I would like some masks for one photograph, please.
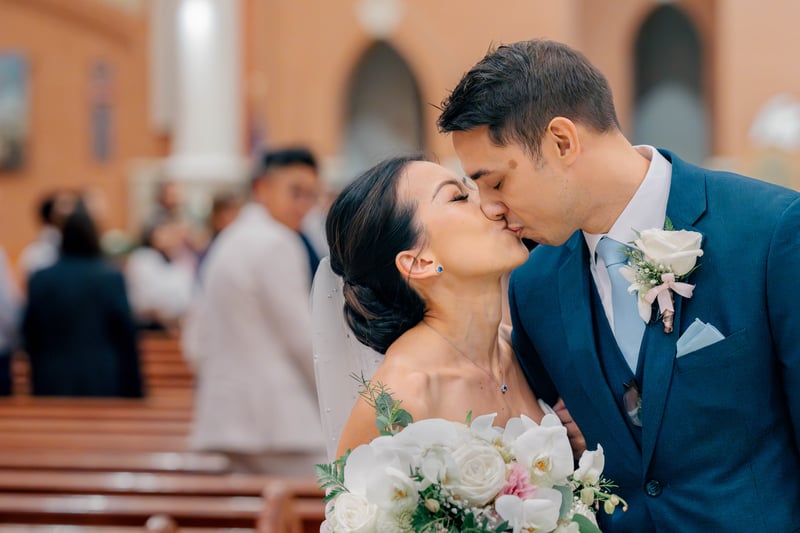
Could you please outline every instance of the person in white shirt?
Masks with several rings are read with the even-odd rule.
[[[298,232],[303,218],[315,201],[318,180],[315,160],[306,149],[287,149],[268,153],[259,162],[251,180],[251,198],[234,221],[217,238],[204,263],[199,293],[186,320],[183,335],[184,352],[196,369],[197,389],[191,444],[194,449],[222,452],[229,456],[235,470],[310,477],[314,476],[314,464],[325,462],[323,439],[317,405],[312,357],[309,295],[310,288],[309,257]]]
[[[145,233],[145,238],[142,246],[131,253],[126,262],[125,270],[126,280],[132,306],[139,325],[148,329],[171,329],[177,327],[187,311],[191,301],[195,283],[196,258],[185,244],[185,233],[183,225],[176,221],[165,220]]]
[[[73,194],[65,191],[58,191],[46,195],[41,201],[38,207],[38,211],[41,227],[36,239],[24,248],[19,259],[19,269],[23,278],[27,279],[35,272],[53,265],[58,260],[61,241],[60,227],[64,218],[73,208],[77,197]]]

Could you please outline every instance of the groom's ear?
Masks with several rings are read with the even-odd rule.
[[[558,158],[564,165],[571,165],[577,157],[580,151],[580,141],[577,127],[573,121],[564,117],[555,117],[549,123],[545,133],[546,138],[551,142],[551,146],[555,149]]]
[[[398,270],[403,277],[407,279],[424,279],[438,275],[435,268],[435,263],[432,259],[428,258],[418,250],[407,250],[397,254],[395,262]]]

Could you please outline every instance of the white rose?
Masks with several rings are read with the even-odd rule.
[[[643,230],[635,242],[636,247],[644,253],[648,261],[656,265],[662,265],[669,266],[676,276],[684,276],[694,268],[698,258],[704,254],[701,248],[702,235],[697,232],[683,230],[675,231],[670,231],[658,229]]]
[[[597,450],[593,451],[585,450],[579,461],[579,465],[573,476],[574,479],[588,485],[596,485],[604,468],[604,455],[602,446],[598,444]]]
[[[502,456],[495,447],[479,440],[475,440],[456,449],[452,454],[453,459],[458,467],[459,476],[446,485],[454,495],[459,497],[472,506],[481,507],[490,502],[499,492],[505,484],[506,478],[506,465]]]
[[[335,533],[370,533],[377,532],[376,525],[376,521],[378,509],[376,505],[372,504],[364,497],[356,494],[345,492],[337,496],[334,501],[333,512],[329,518],[332,523],[332,528]]]

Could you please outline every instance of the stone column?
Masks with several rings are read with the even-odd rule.
[[[242,77],[240,10],[240,0],[178,0],[175,16],[176,91],[175,96],[175,112],[172,133],[172,152],[166,163],[166,175],[171,178],[191,182],[228,182],[242,180],[246,168],[243,142],[241,81]]]

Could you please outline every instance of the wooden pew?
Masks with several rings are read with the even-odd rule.
[[[258,524],[258,533],[319,533],[320,526],[325,517],[325,505],[322,500],[324,494],[315,481],[291,480],[285,479],[272,482],[264,490],[264,504]]]
[[[0,419],[22,419],[26,420],[43,419],[49,420],[58,419],[93,420],[107,419],[116,420],[143,420],[186,421],[191,419],[193,400],[190,393],[181,395],[148,397],[140,399],[104,398],[64,398],[20,396],[0,399]]]
[[[41,494],[3,494],[0,500],[0,516],[5,523],[87,525],[142,526],[152,515],[167,515],[181,527],[232,527],[255,528],[262,505],[260,497],[134,495],[63,495]]]
[[[0,533],[226,533],[249,533],[256,530],[248,528],[206,528],[194,527],[190,528],[178,527],[170,518],[159,515],[155,515],[147,520],[144,526],[91,526],[87,525],[75,526],[53,525],[11,524],[0,524]]]
[[[65,472],[33,471],[0,472],[0,522],[11,520],[18,522],[34,523],[134,525],[146,515],[160,514],[170,517],[178,526],[211,527],[257,527],[262,533],[294,533],[317,532],[324,517],[322,493],[313,481],[275,478],[251,475],[231,475],[223,476],[160,474],[102,473],[76,475]],[[254,516],[255,500],[261,502],[260,494],[265,495]]]
[[[184,401],[138,400],[90,398],[84,399],[39,398],[28,397],[0,400],[0,449],[9,450],[34,449],[80,450],[91,451],[115,450],[138,451],[188,451],[188,436],[191,424],[191,405]]]
[[[54,524],[70,524],[97,531],[126,533],[136,531],[170,533],[220,527],[234,527],[273,533],[317,531],[324,515],[321,493],[313,481],[277,480],[263,477],[227,474],[230,464],[224,455],[187,452],[187,438],[192,414],[194,378],[190,366],[184,361],[176,338],[142,337],[142,362],[149,397],[143,399],[53,398],[20,396],[0,401],[0,533],[11,522],[43,532]],[[17,383],[26,386],[28,367],[24,358],[14,363]],[[145,522],[158,518],[173,529],[146,529]],[[261,494],[269,494],[268,502]]]
[[[44,430],[43,432],[14,433],[10,432],[0,434],[0,438],[2,449],[9,450],[23,450],[27,449],[48,450],[77,450],[88,452],[105,451],[109,450],[155,452],[164,451],[189,451],[188,438],[184,436],[163,435],[97,434],[88,433],[82,434],[64,434],[56,436]]]
[[[36,469],[18,469],[14,470],[0,470],[0,498],[7,493],[82,495],[98,494],[109,495],[141,495],[220,496],[231,497],[235,496],[260,497],[269,484],[277,482],[274,478],[261,475],[238,474],[220,475],[204,474],[109,472],[82,472]]]
[[[13,418],[7,419],[0,417],[0,436],[9,433],[45,433],[62,434],[66,433],[79,434],[89,433],[94,434],[137,434],[174,435],[185,436],[190,432],[190,422],[182,420],[145,420],[91,419],[76,419],[72,418],[54,419],[48,419],[44,418],[36,419]]]
[[[193,389],[194,385],[194,373],[183,357],[179,339],[171,336],[159,333],[147,333],[139,337],[142,371],[148,394],[158,395],[161,391]],[[19,353],[14,356],[12,363],[13,386],[16,395],[27,395],[30,391],[30,369],[27,357],[24,353]]]
[[[230,471],[230,463],[228,458],[221,454],[190,452],[140,452],[106,451],[88,453],[80,450],[8,450],[0,448],[0,470],[34,470],[84,472],[112,472],[116,471],[129,472],[212,474],[224,474]]]

